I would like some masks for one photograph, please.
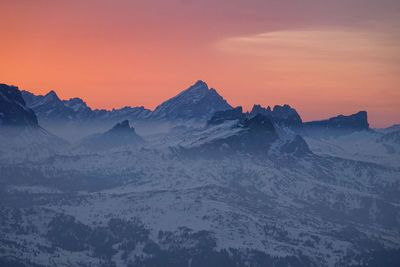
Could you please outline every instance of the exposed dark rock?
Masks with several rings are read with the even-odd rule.
[[[260,114],[268,117],[275,123],[286,126],[293,127],[300,127],[302,124],[302,120],[300,116],[295,109],[291,108],[289,105],[285,105],[281,106],[277,105],[272,109],[268,106],[269,107],[265,108],[260,105],[254,105],[249,115],[252,117],[258,114]]]
[[[22,97],[21,93],[17,87],[4,84],[0,84],[0,125],[7,126],[15,126],[24,127],[28,126],[33,127],[38,127],[38,122],[35,113],[30,108],[26,107],[26,103]]]
[[[352,131],[369,130],[369,125],[367,117],[367,111],[361,111],[354,114],[346,116],[345,115],[341,115],[324,120],[318,121],[313,121],[304,123],[304,127],[308,130],[314,130],[312,129],[321,130]]]
[[[240,106],[233,109],[231,109],[223,111],[219,111],[215,112],[211,119],[208,122],[209,125],[217,125],[222,123],[226,121],[233,120],[243,121],[246,117],[242,110],[242,106],[241,108]]]

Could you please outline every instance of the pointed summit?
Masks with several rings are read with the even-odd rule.
[[[53,105],[51,106],[57,105],[61,105],[62,103],[61,99],[60,99],[55,91],[51,90],[38,101],[35,105]]]
[[[50,101],[61,101],[57,94],[54,90],[52,90],[48,92],[45,96],[45,98],[49,100]]]
[[[25,91],[23,92],[23,96],[27,103],[27,106],[33,109],[37,115],[41,124],[44,123],[45,125],[48,120],[67,122],[65,121],[71,121],[75,116],[74,111],[63,103],[64,102],[60,99],[55,91],[51,90],[45,95],[35,95],[29,92]]]
[[[193,96],[200,96],[207,93],[210,90],[208,86],[204,81],[200,80],[199,80],[185,90],[179,93],[176,97],[182,95],[189,95],[189,93]]]
[[[158,106],[152,114],[152,119],[185,119],[185,120],[189,119],[205,121],[211,118],[212,115],[217,111],[227,110],[232,108],[223,97],[219,95],[215,89],[210,89],[204,81],[199,80],[191,86],[174,97],[164,102]]]
[[[202,80],[198,80],[192,87],[194,86],[197,87],[207,87],[208,89],[208,87],[207,83]]]

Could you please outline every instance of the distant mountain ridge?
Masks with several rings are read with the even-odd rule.
[[[203,81],[199,80],[188,88],[157,106],[154,111],[142,107],[126,107],[118,109],[106,110],[91,109],[81,98],[72,98],[68,100],[61,100],[54,91],[50,91],[47,95],[35,95],[27,91],[23,91],[22,95],[26,102],[28,107],[34,110],[40,122],[49,123],[58,123],[73,122],[77,123],[88,122],[102,122],[107,121],[114,124],[124,120],[149,122],[166,121],[193,121],[206,122],[214,119],[212,123],[216,123],[217,117],[213,116],[238,116],[242,118],[250,118],[260,114],[266,116],[274,123],[284,127],[292,128],[297,131],[304,128],[308,131],[323,130],[357,131],[369,129],[369,125],[366,111],[362,111],[348,116],[342,115],[325,120],[304,122],[298,112],[289,105],[276,105],[272,108],[259,105],[254,105],[250,112],[245,112],[234,109],[215,89],[211,88]]]
[[[151,111],[142,107],[125,107],[118,109],[107,110],[101,109],[93,109],[88,106],[85,101],[79,98],[72,98],[68,100],[61,100],[54,91],[51,91],[45,95],[35,95],[27,91],[22,91],[22,95],[27,103],[27,105],[33,109],[38,116],[40,121],[49,122],[59,122],[57,121],[66,122],[92,120],[109,120],[113,119],[120,120],[127,118],[134,119],[143,119],[147,117],[150,112]]]
[[[330,118],[326,120],[314,121],[304,123],[304,127],[308,130],[312,130],[316,129],[334,131],[354,131],[367,130],[369,129],[369,125],[366,111],[359,111],[359,112],[347,116],[343,115],[339,115],[335,117]]]
[[[118,109],[107,110],[103,109],[92,109],[81,98],[72,98],[68,100],[61,100],[53,90],[45,95],[36,95],[27,91],[23,91],[22,94],[28,106],[34,110],[41,121],[51,122],[64,121],[105,120],[112,120],[119,121],[127,119],[132,120],[144,120],[148,121],[167,120],[207,120],[217,111],[230,109],[232,108],[222,96],[220,96],[216,90],[208,87],[206,83],[202,81],[197,81],[196,83],[180,93],[176,96],[162,103],[153,111],[142,107],[125,107]]]

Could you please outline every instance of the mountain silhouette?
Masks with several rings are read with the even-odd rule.
[[[86,138],[78,145],[87,149],[96,151],[107,150],[114,148],[120,147],[137,146],[145,141],[136,133],[135,129],[130,126],[128,119],[116,124],[116,125],[106,132],[92,135]]]
[[[205,82],[200,80],[174,97],[164,102],[157,107],[151,115],[151,118],[164,119],[184,119],[205,120],[210,119],[213,114],[218,111],[231,109],[232,108],[227,102],[215,89],[209,88]]]

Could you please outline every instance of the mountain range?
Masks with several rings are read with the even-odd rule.
[[[22,95],[28,107],[34,110],[42,123],[62,123],[78,121],[84,121],[101,119],[106,120],[110,120],[114,119],[120,120],[125,118],[136,119],[142,119],[147,118],[151,111],[142,107],[126,107],[118,109],[108,110],[100,109],[91,109],[81,98],[73,98],[66,100],[61,100],[55,92],[51,91],[45,95],[35,95],[27,91],[22,91]]]
[[[162,103],[153,111],[140,107],[105,110],[92,109],[80,98],[61,100],[54,91],[38,96],[13,86],[0,84],[0,266],[200,266],[223,267],[256,266],[376,266],[397,267],[400,260],[400,128],[395,126],[384,129],[370,129],[365,110],[348,116],[342,115],[315,122],[304,122],[296,110],[288,105],[269,107],[255,105],[250,112],[244,112],[242,107],[232,107],[217,91],[199,81],[176,96]],[[72,142],[70,136],[80,136]]]
[[[258,119],[258,124],[264,123],[269,124],[272,132],[279,132],[280,139],[285,139],[282,144],[291,140],[304,141],[311,150],[334,156],[348,150],[347,156],[352,159],[359,159],[361,154],[373,162],[373,154],[379,152],[386,157],[388,161],[393,161],[389,152],[393,152],[392,144],[398,144],[398,130],[394,126],[391,132],[378,131],[370,129],[366,111],[361,111],[351,115],[340,115],[320,121],[303,122],[297,111],[289,105],[266,107],[255,104],[250,112],[243,112],[242,107],[232,107],[215,89],[209,88],[205,82],[199,80],[188,88],[177,95],[157,106],[153,112],[143,107],[125,107],[120,109],[106,110],[91,109],[81,98],[61,100],[53,90],[45,95],[35,95],[27,91],[20,92],[17,87],[2,85],[1,93],[3,124],[37,127],[46,136],[53,136],[52,141],[63,138],[79,146],[88,147],[94,144],[99,147],[98,140],[104,141],[104,147],[123,145],[127,137],[115,138],[111,129],[116,125],[127,125],[132,124],[135,128],[132,134],[132,140],[142,140],[144,135],[149,139],[155,139],[155,144],[160,144],[159,136],[164,136],[164,142],[173,140],[174,144],[180,146],[192,142],[190,150],[194,150],[192,145],[201,143],[206,147],[204,140],[210,140],[207,146],[213,148],[215,154],[217,146],[223,146],[217,149],[238,146],[241,142],[236,138],[247,138],[248,147],[254,146],[249,142],[262,143],[257,137],[250,134],[254,131],[245,125]],[[353,144],[359,142],[370,142],[371,137],[374,144],[379,144],[373,150],[370,144],[364,147],[365,152],[359,153],[360,148],[355,148]],[[363,137],[347,146],[347,140],[359,135]],[[105,142],[106,138],[119,140],[114,142]],[[36,138],[42,142],[49,138]],[[336,137],[328,142],[329,135]],[[144,142],[134,142],[136,147]],[[333,141],[343,139],[338,144]],[[34,139],[28,142],[36,143]],[[55,133],[59,138],[50,133]],[[200,142],[195,138],[203,140]],[[56,143],[67,143],[64,141]]]
[[[215,89],[211,88],[204,82],[200,80],[191,86],[177,95],[157,106],[154,111],[141,107],[126,107],[118,109],[106,110],[92,109],[81,98],[74,98],[67,100],[61,100],[53,90],[45,95],[36,95],[27,91],[22,91],[22,95],[28,107],[32,109],[37,116],[40,123],[51,130],[67,123],[72,124],[81,124],[81,125],[98,123],[105,124],[109,126],[124,120],[128,120],[133,123],[142,122],[155,122],[166,121],[170,122],[183,121],[187,122],[190,121],[203,123],[212,118],[215,113],[219,111],[231,110],[233,108]],[[269,118],[275,123],[294,128],[301,128],[304,126],[310,129],[322,128],[337,129],[350,129],[361,130],[368,129],[367,113],[363,111],[349,116],[340,115],[336,117],[321,121],[303,123],[302,119],[296,110],[286,104],[282,106],[277,105],[272,108],[259,105],[254,105],[251,111],[245,114],[248,117],[253,117],[259,113]]]
[[[176,96],[162,103],[153,111],[147,109],[143,107],[125,107],[120,109],[106,110],[91,109],[81,98],[74,98],[67,100],[61,100],[53,90],[45,95],[35,95],[27,91],[23,91],[22,94],[28,106],[35,111],[40,121],[47,122],[74,121],[97,120],[125,120],[123,119],[137,120],[205,120],[212,116],[214,112],[232,108],[223,97],[219,95],[215,89],[209,88],[205,82],[201,81],[197,82]]]

